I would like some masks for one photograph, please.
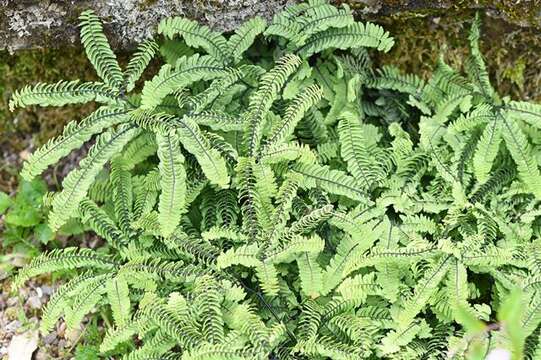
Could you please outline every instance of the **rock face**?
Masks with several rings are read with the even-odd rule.
[[[165,17],[179,15],[198,20],[218,30],[229,31],[235,28],[246,19],[258,14],[268,19],[288,3],[300,2],[300,0],[67,0],[0,0],[0,49],[14,50],[42,47],[58,47],[78,42],[77,18],[82,10],[92,8],[103,20],[109,37],[117,49],[128,49],[153,33],[158,22]],[[378,18],[406,14],[418,16],[438,16],[461,11],[481,8],[485,9],[490,16],[503,18],[510,23],[522,26],[541,27],[541,6],[538,0],[477,0],[471,1],[429,0],[332,0],[337,4],[346,3],[352,7],[360,17]]]
[[[148,37],[154,32],[158,23],[162,18],[179,15],[198,20],[216,29],[227,31],[232,30],[245,20],[255,15],[261,15],[268,19],[286,4],[288,0],[113,0],[75,0],[63,1],[31,0],[0,0],[0,49],[16,50],[39,47],[56,47],[78,42],[78,15],[85,9],[93,9],[104,22],[106,31],[115,47],[126,49]]]

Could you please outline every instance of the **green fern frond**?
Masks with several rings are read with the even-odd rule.
[[[366,194],[356,180],[340,170],[331,170],[329,167],[325,166],[305,164],[298,164],[293,167],[293,172],[303,175],[303,181],[302,186],[308,188],[319,187],[333,194],[344,196],[356,201],[365,202],[367,201]]]
[[[266,21],[260,17],[254,17],[242,24],[227,41],[227,48],[235,63],[239,62],[242,58],[243,54],[253,43],[256,37],[264,31],[266,27]]]
[[[174,68],[167,64],[162,67],[157,75],[151,80],[146,82],[142,91],[141,98],[141,109],[152,109],[161,104],[161,103],[166,96],[184,87],[201,80],[209,80],[226,75],[225,68],[211,56],[200,56],[197,54],[190,57],[183,57],[178,60]]]
[[[123,148],[126,143],[137,135],[140,131],[130,126],[124,126],[115,131],[110,131],[100,135],[86,157],[80,163],[79,168],[70,172],[63,182],[63,189],[60,193],[56,194],[52,202],[52,210],[49,214],[49,225],[54,232],[61,227],[69,218],[73,217],[81,201],[82,201],[94,179],[109,159],[119,152]]]
[[[195,156],[205,175],[212,183],[222,188],[228,188],[230,180],[227,170],[226,162],[219,152],[215,149],[211,147],[209,140],[204,136],[199,127],[190,117],[184,117],[178,120],[179,126],[177,133],[184,148],[189,152]]]
[[[62,135],[50,140],[44,145],[33,152],[24,165],[21,176],[28,181],[39,175],[50,165],[55,163],[60,159],[68,155],[72,150],[81,146],[95,134],[100,133],[103,129],[108,128],[128,120],[127,112],[121,108],[111,107],[101,107],[89,116],[77,123],[73,121],[67,124],[64,128]]]
[[[478,87],[480,92],[488,99],[492,99],[494,96],[494,90],[491,85],[487,69],[479,48],[480,31],[481,23],[479,13],[477,13],[471,27],[469,37],[468,37],[470,44],[470,56],[464,64],[465,69],[474,84]]]
[[[94,278],[96,276],[91,272],[86,272],[72,279],[58,288],[52,295],[44,308],[40,323],[40,330],[42,334],[47,334],[53,329],[56,323],[64,312],[66,305],[67,307],[66,301],[69,294],[72,293],[83,284]]]
[[[262,150],[263,154],[267,148],[280,143],[286,140],[290,137],[299,121],[301,120],[308,109],[318,103],[321,99],[323,95],[321,88],[315,84],[304,89],[296,96],[292,99],[291,103],[287,108],[283,117],[273,128],[266,141],[266,144]]]
[[[42,254],[35,258],[19,272],[14,280],[12,285],[15,289],[23,285],[26,280],[40,274],[63,270],[81,268],[90,268],[101,269],[111,271],[115,269],[118,265],[111,257],[99,254],[90,249],[70,247],[72,248],[56,249]]]
[[[105,286],[109,304],[110,304],[114,321],[117,327],[123,327],[130,319],[130,303],[128,283],[126,281],[121,275],[108,280]]]
[[[216,280],[209,276],[207,276],[197,280],[194,291],[195,291],[196,295],[194,303],[201,315],[201,332],[207,342],[214,344],[224,343],[224,322],[221,308],[221,304],[223,300],[223,296],[220,291],[220,288]]]
[[[120,229],[126,234],[130,233],[133,214],[132,210],[133,202],[133,193],[132,178],[130,172],[125,169],[123,162],[121,158],[116,158],[111,161],[111,172],[110,176],[113,189],[113,204],[115,213]]]
[[[67,330],[70,331],[79,327],[85,315],[87,315],[96,305],[102,298],[106,291],[105,284],[112,275],[110,274],[103,274],[94,277],[86,282],[85,282],[83,286],[78,289],[71,300],[69,305],[65,310],[64,320],[65,320]]]
[[[338,130],[341,146],[341,156],[346,161],[348,170],[353,176],[358,184],[362,184],[362,189],[367,190],[382,181],[385,174],[380,167],[379,162],[374,155],[374,151],[375,143],[367,125],[361,124],[360,120],[352,113],[346,112],[341,115],[339,122]]]
[[[511,101],[504,105],[505,114],[514,120],[521,120],[534,127],[540,128],[541,112],[541,105],[536,104],[528,102],[520,101]]]
[[[503,127],[502,136],[511,155],[517,166],[518,175],[523,182],[527,187],[537,198],[541,198],[541,175],[538,164],[532,152],[531,146],[526,137],[515,121],[506,119],[502,115]]]
[[[39,83],[33,86],[28,85],[14,92],[9,102],[9,107],[11,111],[18,107],[25,107],[30,105],[49,106],[61,106],[69,104],[75,104],[93,101],[112,104],[116,103],[117,94],[113,89],[103,83],[87,82],[82,83],[78,80],[68,81],[63,80],[50,84]]]
[[[289,142],[287,143],[280,143],[266,147],[263,151],[259,159],[262,164],[269,165],[290,161],[295,161],[306,164],[313,164],[317,162],[316,154],[306,145],[295,142]]]
[[[81,30],[80,38],[88,58],[96,70],[99,77],[103,79],[105,83],[116,89],[120,88],[122,84],[122,72],[115,56],[109,45],[107,38],[105,37],[100,19],[96,16],[92,10],[88,10],[81,13],[79,18]]]
[[[110,242],[110,244],[116,248],[120,248],[120,246],[128,243],[126,234],[122,232],[108,214],[103,209],[99,207],[92,201],[88,199],[83,199],[80,204],[79,209],[81,221],[85,224],[89,225],[94,232],[104,239]]]
[[[301,63],[301,59],[294,55],[285,55],[278,60],[275,66],[261,77],[260,84],[256,92],[252,94],[246,116],[247,122],[247,130],[245,134],[245,140],[248,156],[252,157],[256,156],[259,150],[260,142],[262,136],[261,131],[265,117],[272,104],[276,99],[282,87],[290,76],[294,73]]]
[[[346,27],[336,29],[332,28],[322,32],[315,34],[306,40],[304,44],[295,51],[301,57],[305,58],[329,48],[345,49],[363,47],[373,47],[380,51],[388,52],[394,44],[393,38],[378,25],[369,22],[365,24],[361,23],[355,23]]]
[[[397,332],[403,331],[408,329],[419,312],[426,306],[429,299],[436,290],[441,281],[443,280],[449,270],[452,261],[450,256],[443,256],[440,260],[434,263],[426,272],[421,280],[415,286],[413,295],[407,299],[405,301],[402,309],[397,316],[398,328],[401,329]]]
[[[188,46],[199,48],[203,48],[208,54],[221,63],[225,63],[229,58],[231,53],[226,40],[220,33],[213,31],[206,26],[200,25],[198,22],[184,18],[178,17],[163,19],[158,26],[158,33],[162,34],[170,39],[179,34],[184,40]]]
[[[482,183],[487,182],[494,160],[498,153],[500,144],[502,140],[503,123],[498,119],[493,119],[492,122],[487,124],[479,140],[473,159],[473,167],[476,178]]]
[[[239,131],[243,129],[245,125],[243,119],[242,115],[238,116],[234,116],[223,112],[215,111],[203,111],[193,115],[187,115],[190,119],[199,125],[207,126],[213,130],[234,131]]]
[[[148,39],[143,42],[138,46],[137,51],[134,55],[130,60],[124,72],[124,82],[127,92],[132,91],[136,83],[140,78],[143,73],[152,59],[158,51],[159,48],[157,43],[152,39]]]
[[[158,157],[160,160],[159,167],[161,192],[159,197],[158,210],[158,220],[162,236],[166,238],[172,234],[180,222],[182,213],[185,211],[186,181],[186,173],[184,167],[184,158],[181,153],[179,138],[173,133],[167,134],[157,134],[156,139],[158,146]]]
[[[314,252],[306,252],[299,254],[296,258],[296,260],[299,271],[299,276],[301,284],[301,289],[304,294],[310,298],[314,299],[320,296],[323,285],[323,271],[320,265],[318,264],[317,259],[318,254]]]

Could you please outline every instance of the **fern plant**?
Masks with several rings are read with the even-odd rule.
[[[112,252],[70,248],[44,253],[22,269],[14,280],[15,288],[39,273],[78,268],[81,274],[61,287],[46,306],[40,328],[47,333],[61,316],[69,327],[76,327],[95,307],[104,307],[113,321],[100,347],[102,354],[130,359],[403,359],[482,358],[496,349],[508,349],[515,359],[540,357],[541,305],[538,286],[541,267],[536,118],[541,115],[538,105],[501,98],[491,86],[478,45],[480,24],[478,17],[471,30],[471,57],[465,64],[466,77],[441,61],[428,82],[390,67],[373,69],[369,49],[388,52],[394,41],[379,25],[355,22],[347,5],[337,8],[322,0],[314,0],[286,8],[267,25],[261,18],[252,19],[228,36],[182,18],[163,19],[157,31],[167,37],[160,47],[154,40],[143,43],[124,71],[119,67],[101,31],[99,20],[89,11],[81,15],[83,44],[102,81],[97,83],[64,82],[27,87],[13,95],[11,106],[68,104],[91,100],[105,105],[83,120],[69,124],[62,135],[36,151],[24,166],[23,176],[30,179],[87,141],[94,142],[88,154],[64,180],[62,190],[46,197],[51,206],[49,225],[54,229],[75,220],[107,241]],[[159,48],[167,63],[142,86],[141,94],[127,95]]]

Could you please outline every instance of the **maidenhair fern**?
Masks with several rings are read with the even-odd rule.
[[[109,252],[70,248],[43,253],[20,271],[13,283],[16,288],[37,274],[76,268],[80,273],[59,288],[44,310],[41,331],[50,331],[59,317],[72,329],[98,306],[111,321],[99,350],[107,357],[138,359],[482,359],[496,349],[508,349],[514,359],[540,358],[541,306],[540,295],[541,247],[539,145],[540,105],[500,97],[492,87],[478,43],[481,36],[479,18],[475,18],[470,35],[471,53],[462,72],[447,65],[442,56],[431,78],[424,80],[389,66],[373,69],[370,52],[389,51],[394,39],[377,24],[356,22],[348,6],[334,7],[325,0],[312,0],[283,9],[268,25],[262,18],[251,19],[232,34],[222,34],[185,18],[164,19],[157,29],[167,40],[143,42],[124,70],[119,65],[92,11],[81,14],[81,40],[100,82],[63,81],[26,87],[12,94],[10,109],[29,105],[56,106],[93,101],[103,104],[93,114],[67,125],[62,134],[35,151],[25,164],[21,176],[30,180],[85,143],[93,144],[77,168],[66,176],[60,190],[52,195],[49,225],[54,231],[74,220],[107,241]],[[143,84],[137,82],[159,50],[167,63]],[[128,94],[141,86],[141,93]]]

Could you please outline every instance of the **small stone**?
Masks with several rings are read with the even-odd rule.
[[[65,348],[67,344],[66,340],[61,339],[61,340],[58,341],[58,348],[61,349]]]
[[[69,343],[72,344],[76,341],[77,341],[81,333],[81,329],[79,328],[75,328],[77,329],[72,329],[68,331],[66,331],[65,336],[64,336],[66,340],[68,340]]]
[[[53,343],[57,338],[56,334],[53,332],[49,333],[51,334],[46,335],[43,339],[44,344],[49,345]]]
[[[488,355],[486,359],[487,360],[511,360],[512,355],[510,351],[505,349],[499,348],[494,348]]]
[[[46,285],[42,285],[40,288],[44,296],[45,295],[50,295],[54,292],[54,288],[50,286]]]
[[[5,329],[9,332],[14,332],[21,327],[21,322],[18,320],[14,320],[12,321],[6,325]]]
[[[40,309],[42,305],[40,298],[37,296],[32,296],[28,298],[25,305],[26,305],[33,309]]]
[[[41,349],[40,348],[36,354],[35,353],[34,360],[46,360],[50,359],[50,357],[46,351]]]
[[[19,157],[23,160],[27,160],[30,156],[31,155],[30,151],[29,151],[25,149],[26,150],[24,150],[19,153]]]
[[[64,337],[66,329],[66,325],[65,322],[62,322],[57,328],[57,333],[59,337]]]

